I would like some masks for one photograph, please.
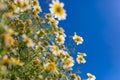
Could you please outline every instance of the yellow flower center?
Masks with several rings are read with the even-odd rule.
[[[72,65],[73,63],[74,62],[70,59],[65,59],[63,63],[68,66]]]
[[[81,63],[82,62],[84,61],[83,57],[78,57],[78,59]]]
[[[60,42],[62,42],[64,40],[60,37],[58,37],[57,41]]]
[[[54,9],[53,7],[54,10],[54,14],[55,12],[58,16],[62,16],[64,14],[64,10],[60,4],[56,3],[55,5],[54,3]]]
[[[79,37],[78,36],[75,40],[77,41],[75,42],[82,42],[82,39]]]
[[[56,64],[52,62],[47,63],[47,66],[45,67],[45,71],[48,72],[55,71],[56,69]]]

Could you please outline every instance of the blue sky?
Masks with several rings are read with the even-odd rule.
[[[78,46],[76,51],[85,52],[87,53],[87,58],[86,56],[87,63],[79,66],[82,73],[81,76],[84,78],[86,78],[86,73],[89,72],[90,72],[96,75],[97,79],[98,80],[120,80],[120,38],[120,0],[61,0],[59,1],[64,2],[66,11],[67,11],[67,18],[65,21],[61,21],[59,25],[60,26],[64,28],[67,35],[68,36],[73,35],[74,32],[78,32],[76,33],[84,38],[84,42],[83,44]],[[43,12],[49,12],[49,8],[47,3],[43,0],[39,0],[40,2],[40,4],[43,10]],[[74,68],[75,71],[76,67],[76,65]],[[51,0],[47,0],[49,1]]]

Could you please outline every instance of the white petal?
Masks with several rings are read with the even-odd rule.
[[[51,4],[48,5],[51,7],[53,7],[53,5]]]
[[[61,6],[64,7],[64,3],[61,3]]]
[[[52,14],[54,13],[53,9],[51,8],[49,9]]]

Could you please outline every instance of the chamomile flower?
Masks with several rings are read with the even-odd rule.
[[[16,65],[22,66],[23,64],[21,61],[14,58],[11,58],[12,63]]]
[[[35,43],[31,40],[33,39],[29,38],[24,34],[25,35],[22,35],[24,43],[25,41],[27,45],[27,47],[32,47],[32,49],[35,45]]]
[[[16,13],[23,12],[27,10],[30,10],[32,7],[30,3],[32,3],[28,0],[14,0],[14,6],[13,4],[14,8],[14,12]]]
[[[59,52],[60,56],[64,56],[69,55],[68,52],[63,50],[59,50]]]
[[[3,57],[3,61],[6,63],[10,63],[11,61],[8,57],[7,55]]]
[[[56,64],[52,62],[48,62],[48,63],[44,65],[44,70],[47,72],[55,72],[56,74],[57,69],[57,65]]]
[[[76,59],[79,64],[82,63],[86,63],[86,61],[82,55],[77,55],[77,58]]]
[[[51,13],[56,17],[54,18],[58,18],[58,20],[62,20],[66,19],[66,12],[63,7],[64,7],[64,3],[60,3],[59,0],[52,0],[52,4],[48,5],[50,6],[50,9],[49,9]]]
[[[73,66],[74,66],[74,61],[72,57],[68,58],[65,58],[62,60],[64,65],[63,67],[65,68],[69,68]]]
[[[4,35],[4,43],[7,48],[9,48],[13,46],[15,41],[11,35],[7,33],[5,34]]]
[[[53,45],[51,46],[50,47],[50,51],[52,51],[52,52],[55,56],[59,55],[59,51],[60,51],[58,46],[57,45]]]
[[[65,38],[65,37],[61,35],[57,37],[56,40],[59,45],[64,44]]]
[[[79,36],[75,33],[73,37],[73,39],[77,44],[78,45],[83,43],[83,38]]]
[[[87,73],[88,79],[86,80],[96,80],[96,77],[90,73]]]

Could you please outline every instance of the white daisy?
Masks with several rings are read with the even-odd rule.
[[[78,45],[83,43],[83,38],[79,36],[75,33],[73,37],[73,39],[77,44]]]
[[[58,18],[58,20],[62,20],[66,19],[66,15],[67,17],[66,12],[63,8],[64,7],[64,3],[60,3],[59,0],[52,0],[52,4],[48,5],[50,6],[50,9],[49,9],[52,14],[53,14],[55,18]]]
[[[87,76],[90,77],[86,80],[96,80],[96,77],[90,73],[87,73]]]

